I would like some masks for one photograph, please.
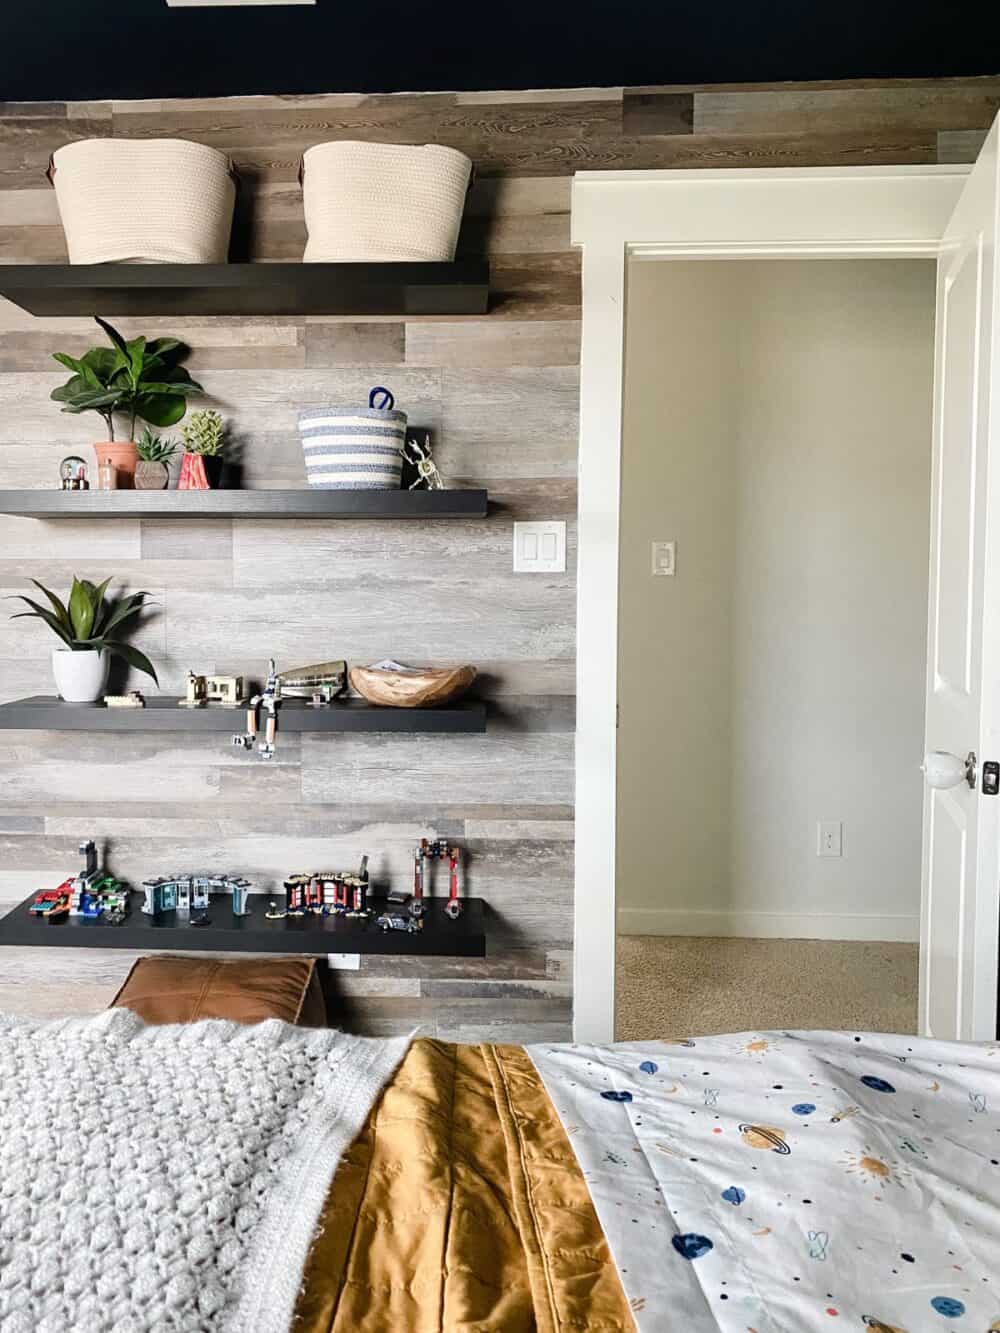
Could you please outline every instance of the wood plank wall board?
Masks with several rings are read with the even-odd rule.
[[[460,254],[491,258],[491,312],[483,318],[236,317],[117,321],[127,336],[177,334],[192,346],[190,365],[234,427],[249,485],[304,485],[296,416],[300,407],[361,400],[372,383],[389,383],[414,423],[432,429],[442,470],[456,484],[490,487],[490,519],[465,523],[326,525],[318,521],[42,522],[0,516],[0,593],[26,591],[31,575],[64,588],[74,573],[153,590],[159,605],[137,636],[157,660],[165,690],[180,693],[187,668],[259,674],[271,650],[286,664],[336,653],[355,661],[390,655],[478,662],[492,717],[485,737],[282,737],[272,765],[236,753],[213,737],[12,732],[0,735],[0,911],[74,868],[78,840],[91,833],[107,845],[112,866],[133,876],[195,864],[247,871],[266,892],[289,870],[371,854],[377,877],[405,878],[419,836],[457,837],[470,848],[469,888],[491,902],[489,955],[483,960],[364,958],[359,972],[330,974],[327,984],[340,1019],[364,1032],[420,1030],[451,1039],[553,1040],[569,1035],[572,965],[575,522],[581,256],[569,247],[570,183],[577,169],[959,162],[973,159],[1000,101],[1000,78],[364,96],[360,94],[0,106],[0,263],[65,262],[66,247],[44,166],[59,145],[89,136],[188,137],[230,152],[244,177],[231,254],[234,260],[297,261],[306,236],[296,169],[306,147],[329,138],[446,143],[468,152],[478,166],[459,241]],[[0,300],[0,487],[49,487],[65,453],[90,454],[93,424],[59,413],[47,394],[65,377],[50,352],[80,353],[96,339],[90,319],[37,319]],[[126,951],[0,950],[0,1007],[48,1015],[104,1007],[134,960]],[[0,619],[0,700],[47,690],[49,641],[37,625]],[[510,525],[525,518],[569,521],[569,563],[566,575],[513,576]]]

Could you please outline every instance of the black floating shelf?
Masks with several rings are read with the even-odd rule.
[[[488,311],[489,265],[483,260],[462,260],[451,263],[310,263],[34,265],[0,265],[0,294],[31,314],[42,316],[83,315],[201,316],[206,315],[477,315]]]
[[[366,490],[338,491],[304,488],[300,489],[214,490],[155,490],[75,491],[22,489],[0,491],[0,513],[37,518],[226,518],[404,519],[452,519],[485,517],[489,511],[487,490]]]
[[[407,956],[485,957],[486,950],[483,899],[464,899],[463,912],[456,922],[446,916],[443,900],[429,900],[420,932],[382,931],[375,923],[375,914],[365,920],[337,916],[266,919],[267,895],[252,895],[250,916],[234,917],[225,898],[212,902],[209,925],[192,926],[172,912],[153,917],[141,913],[142,894],[132,892],[130,913],[119,927],[75,916],[46,922],[29,912],[34,893],[0,920],[0,945],[20,946],[116,948],[135,950],[298,954],[322,956],[331,952]],[[374,901],[375,912],[386,910],[386,904]]]
[[[54,696],[35,696],[0,705],[0,729],[63,731],[243,733],[246,709],[216,704],[194,709],[180,706],[174,697],[148,697],[144,709],[108,708],[103,703],[85,704],[67,703]],[[281,733],[328,732],[353,733],[481,733],[486,731],[486,704],[472,699],[432,708],[400,708],[375,706],[353,697],[316,709],[300,699],[286,699],[280,704],[278,716],[279,750]]]

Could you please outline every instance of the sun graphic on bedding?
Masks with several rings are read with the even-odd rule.
[[[904,1178],[912,1175],[910,1169],[896,1162],[888,1161],[876,1155],[872,1149],[865,1145],[861,1153],[845,1152],[839,1161],[848,1175],[855,1174],[870,1182],[880,1185],[893,1183],[902,1188]]]
[[[755,1034],[744,1034],[744,1038],[749,1035],[749,1039],[742,1039],[727,1048],[737,1055],[747,1055],[753,1057],[762,1057],[776,1048],[773,1039]]]

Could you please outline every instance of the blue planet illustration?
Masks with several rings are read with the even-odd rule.
[[[962,1301],[951,1297],[938,1296],[931,1299],[930,1304],[936,1312],[947,1318],[957,1318],[965,1314],[965,1306]]]
[[[631,1092],[623,1090],[622,1091],[614,1090],[601,1091],[601,1097],[608,1101],[624,1103],[631,1102],[633,1099]]]
[[[792,1112],[797,1115],[806,1116],[813,1114],[816,1109],[815,1103],[803,1102],[792,1106]]]
[[[639,1067],[640,1071],[649,1075],[655,1075],[658,1071],[658,1065],[654,1062],[650,1060],[646,1060],[641,1063]]]
[[[693,1261],[709,1253],[714,1247],[713,1242],[705,1236],[695,1233],[681,1233],[672,1237],[672,1244],[674,1249],[682,1258]]]
[[[745,1191],[735,1186],[730,1186],[721,1192],[721,1198],[725,1201],[735,1206],[742,1204],[746,1197]]]
[[[873,1075],[864,1075],[860,1080],[864,1085],[872,1090],[884,1093],[895,1093],[896,1090],[894,1086],[885,1080]]]

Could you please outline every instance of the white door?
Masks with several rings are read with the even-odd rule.
[[[1000,760],[1000,409],[1000,314],[998,310],[998,118],[970,175],[946,231],[938,263],[927,698],[921,945],[920,1026],[923,1034],[947,1039],[988,1040],[997,1036],[998,898],[1000,883],[997,830],[1000,796],[983,794],[983,761]],[[976,755],[977,767],[967,782],[963,763],[970,752]]]

